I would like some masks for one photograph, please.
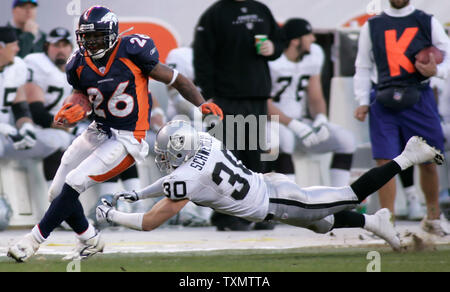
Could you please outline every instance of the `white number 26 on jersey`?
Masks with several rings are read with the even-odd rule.
[[[133,43],[138,43],[138,45],[142,48],[144,47],[147,42],[148,38],[149,39],[151,38],[147,36],[142,34],[137,34],[135,35],[139,37],[134,37],[130,39],[130,43],[135,44]]]
[[[111,115],[120,118],[128,116],[133,110],[134,106],[134,101],[133,97],[125,93],[125,91],[130,81],[126,81],[119,84],[114,92],[107,102],[107,109]],[[104,97],[100,90],[92,87],[87,90],[88,95],[91,102],[94,106],[94,111],[96,115],[101,117],[106,118],[106,114],[104,110],[100,108],[101,103],[104,101]]]

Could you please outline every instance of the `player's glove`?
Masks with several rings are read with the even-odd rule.
[[[114,209],[111,202],[107,201],[106,199],[102,198],[101,201],[102,204],[96,207],[96,218],[98,223],[102,223],[106,221],[106,222],[111,223],[110,219],[108,216],[110,215],[110,211]]]
[[[292,130],[302,141],[305,146],[309,148],[310,147],[318,144],[323,141],[315,132],[313,128],[307,124],[304,123],[294,119],[288,124],[288,128]]]
[[[60,109],[56,115],[55,114],[54,120],[57,124],[64,125],[70,125],[76,123],[81,120],[86,116],[86,113],[81,106],[77,104],[73,105],[72,103],[67,103]]]
[[[221,121],[222,119],[223,121],[223,113],[221,108],[214,103],[210,102],[205,102],[199,106],[199,108],[203,115],[213,114],[214,115],[219,117]]]
[[[28,123],[24,123],[16,135],[9,135],[9,136],[13,142],[13,147],[17,150],[24,150],[31,149],[36,143],[36,135],[34,126],[30,123],[26,122]]]
[[[118,200],[120,199],[126,201],[130,203],[133,203],[139,200],[139,197],[136,191],[132,190],[134,191],[127,191],[121,192],[114,194],[112,204],[112,206],[116,206]]]
[[[13,126],[9,124],[5,123],[0,123],[0,134],[1,134],[7,137],[11,135],[12,136],[17,135],[17,131],[16,127]]]
[[[321,113],[317,115],[312,125],[314,130],[321,141],[324,141],[328,139],[330,135],[330,133],[328,128],[326,125],[328,122],[328,118],[323,114]]]

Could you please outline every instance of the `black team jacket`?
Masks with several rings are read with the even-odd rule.
[[[221,98],[234,99],[238,98],[245,99],[251,98],[266,99],[270,97],[271,81],[268,61],[277,59],[282,53],[284,48],[280,29],[268,7],[259,2],[251,0],[242,1],[228,0],[220,0],[208,8],[202,15],[196,27],[193,47],[194,51],[195,84],[200,87],[205,98]],[[265,34],[274,43],[275,51],[273,55],[267,57],[257,54],[254,35]]]

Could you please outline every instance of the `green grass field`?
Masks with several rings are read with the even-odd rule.
[[[78,267],[81,272],[225,272],[318,272],[322,271],[333,272],[366,272],[367,267],[374,258],[366,259],[370,248],[342,249],[319,248],[317,249],[301,249],[277,251],[258,250],[250,251],[227,251],[160,254],[101,254],[80,263]],[[429,251],[396,253],[386,249],[373,249],[379,252],[379,267],[381,272],[398,272],[402,271],[427,272],[450,272],[450,246],[440,246],[437,250]],[[61,256],[38,255],[26,263],[19,264],[6,257],[0,257],[0,272],[66,272],[68,262],[61,261]]]

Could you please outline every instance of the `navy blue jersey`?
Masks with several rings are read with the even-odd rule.
[[[98,68],[84,51],[77,51],[68,63],[66,69],[68,81],[76,90],[80,90],[88,95],[93,107],[95,121],[107,127],[122,130],[133,131],[141,137],[145,137],[145,132],[149,129],[151,105],[151,96],[148,89],[148,75],[159,62],[159,54],[152,39],[144,35],[137,34],[126,36],[121,38],[111,54],[105,67]]]
[[[431,30],[431,20],[432,16],[420,10],[416,10],[408,16],[402,17],[392,17],[384,13],[369,19],[369,25],[375,61],[377,65],[379,86],[416,84],[426,79],[416,69],[414,65],[415,61],[415,55],[422,49],[432,45]]]

